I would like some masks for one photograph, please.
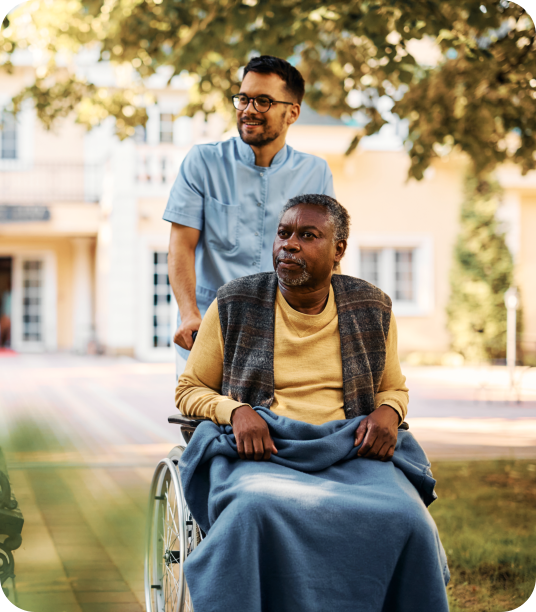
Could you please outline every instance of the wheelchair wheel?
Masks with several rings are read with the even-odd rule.
[[[202,539],[202,533],[193,518],[184,499],[177,465],[184,448],[175,446],[166,458],[160,461],[154,473],[150,491],[145,560],[145,591],[147,612],[192,612],[193,608],[183,571],[183,566],[187,557]]]

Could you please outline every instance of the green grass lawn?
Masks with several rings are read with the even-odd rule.
[[[55,467],[12,471],[12,484],[26,518],[22,548],[15,552],[20,607],[37,612],[58,612],[55,597],[68,596],[75,601],[81,588],[103,590],[98,584],[87,580],[89,570],[115,577],[114,586],[121,577],[121,588],[132,598],[135,592],[143,596],[143,539],[148,488],[152,469],[63,468]],[[533,591],[536,579],[536,460],[437,462],[432,465],[439,499],[429,508],[437,524],[448,557],[452,578],[448,589],[451,612],[503,612],[512,610],[523,604]],[[3,446],[5,451],[46,453],[71,449],[44,427],[27,425],[11,432],[10,443]],[[66,542],[77,543],[76,537],[80,538],[81,560],[70,558]],[[71,523],[63,524],[62,515],[79,516],[80,526],[73,537]],[[43,559],[55,560],[54,568],[41,560],[36,564],[32,551],[39,550]],[[39,587],[49,584],[51,571],[58,579],[49,587]],[[83,560],[90,553],[95,554],[100,561]],[[125,553],[130,561],[124,563]],[[65,605],[61,609],[72,610]]]
[[[502,612],[515,609],[527,600],[534,589],[536,578],[536,461],[516,460],[437,462],[432,465],[434,476],[438,482],[436,489],[439,499],[429,508],[436,522],[448,557],[452,578],[448,589],[451,612]]]

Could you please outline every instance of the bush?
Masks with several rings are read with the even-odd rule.
[[[505,241],[504,233],[500,230],[495,215],[500,202],[501,190],[498,184],[490,179],[480,179],[468,176],[465,185],[465,198],[461,210],[460,232],[454,250],[454,261],[450,276],[451,294],[447,308],[448,328],[451,334],[453,351],[462,354],[467,361],[477,362],[504,358],[506,353],[506,308],[504,302],[504,293],[511,286],[513,279],[513,261]]]

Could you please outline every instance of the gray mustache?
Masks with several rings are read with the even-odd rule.
[[[284,259],[291,260],[295,263],[303,268],[306,268],[306,261],[303,259],[297,257],[289,253],[283,252],[281,252],[280,255],[276,256],[275,262],[276,266]]]

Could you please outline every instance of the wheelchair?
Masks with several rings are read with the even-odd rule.
[[[185,501],[179,475],[178,463],[186,446],[179,445],[174,447],[167,456],[159,462],[154,473],[150,488],[145,550],[144,576],[146,607],[146,612],[192,612],[193,608],[183,569],[184,563],[187,558],[205,536],[193,517]],[[179,424],[184,441],[188,444],[197,426],[205,419],[189,417],[176,413],[168,418],[168,423]]]
[[[167,457],[159,461],[154,473],[150,488],[145,550],[144,575],[146,612],[193,612],[193,606],[184,575],[184,562],[205,536],[193,517],[184,498],[178,464],[186,446],[180,445],[172,448]],[[179,425],[185,444],[189,443],[198,425],[208,419],[189,417],[176,413],[168,418],[169,423]],[[409,429],[408,423],[403,422],[398,429]]]

